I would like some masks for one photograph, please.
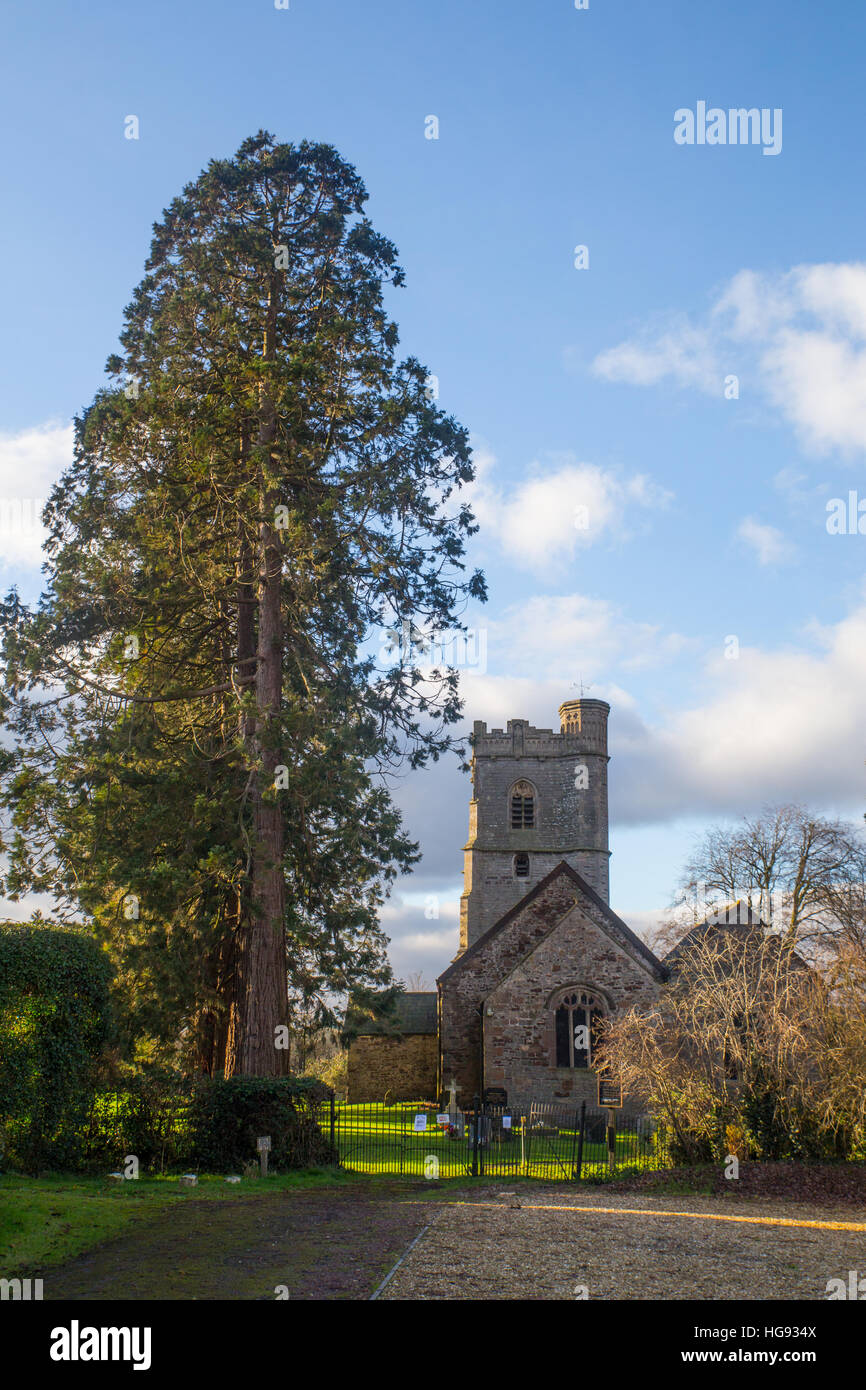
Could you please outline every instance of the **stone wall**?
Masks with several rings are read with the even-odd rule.
[[[564,1100],[596,1099],[595,1074],[555,1068],[553,996],[567,986],[581,984],[600,993],[611,1010],[653,1000],[664,971],[590,887],[582,888],[576,874],[564,864],[524,902],[511,911],[488,937],[468,949],[440,978],[443,1088],[454,1075],[464,1100],[478,1091],[481,1081],[479,1004],[485,1007],[484,1050],[484,1086],[504,1086],[515,1099]]]
[[[506,1086],[514,1097],[562,1103],[586,1100],[588,1104],[597,1105],[597,1073],[592,1069],[556,1068],[555,1019],[556,1000],[563,990],[587,990],[601,999],[607,1015],[634,1006],[647,1007],[656,996],[658,983],[643,964],[599,928],[576,904],[550,935],[486,998],[484,1027],[485,1085]]]
[[[512,968],[517,966],[528,947],[542,938],[574,906],[576,886],[570,877],[556,876],[537,892],[531,903],[514,910],[488,943],[477,944],[461,956],[440,978],[440,1022],[442,1061],[441,1082],[446,1087],[453,1074],[460,1086],[463,1098],[473,1095],[480,1085],[480,1020],[477,1012],[478,1006]]]
[[[435,1099],[438,1055],[438,1043],[435,1035],[425,1034],[396,1038],[371,1035],[358,1036],[349,1046],[348,1065],[348,1102],[382,1102],[388,1092],[391,1100]]]

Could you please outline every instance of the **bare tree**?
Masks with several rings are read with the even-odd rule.
[[[791,804],[763,809],[760,815],[732,827],[712,827],[685,866],[677,904],[679,915],[673,919],[674,925],[688,918],[688,905],[691,901],[693,921],[707,907],[707,898],[717,896],[729,902],[744,901],[756,915],[782,932],[788,942],[811,946],[827,936],[835,886],[851,882],[852,872],[863,880],[864,842],[857,826],[815,814],[802,806]]]
[[[866,1137],[866,1024],[861,1010],[851,1009],[797,953],[787,935],[767,936],[758,928],[709,927],[691,937],[673,963],[672,978],[653,1007],[643,1012],[633,1009],[605,1023],[602,1062],[621,1077],[626,1094],[645,1103],[656,1114],[686,1161],[718,1159],[738,1146],[757,1157],[783,1157],[856,1152]]]

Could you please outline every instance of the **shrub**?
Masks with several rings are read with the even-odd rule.
[[[830,1159],[856,1156],[866,1138],[866,1031],[861,1010],[835,1002],[818,973],[810,969],[786,942],[751,927],[736,931],[719,927],[690,936],[677,957],[672,976],[651,1008],[626,1010],[611,1020],[605,1030],[604,1059],[629,1095],[639,1098],[654,1114],[674,1164],[721,1162],[729,1152],[765,1161]]]
[[[210,1173],[235,1171],[257,1156],[256,1140],[258,1136],[270,1135],[269,1167],[277,1171],[335,1163],[338,1157],[319,1126],[318,1116],[330,1092],[319,1082],[311,1079],[234,1077],[229,1079],[204,1079],[198,1083],[188,1115],[190,1134],[190,1163]]]
[[[68,1167],[74,1156],[77,1132],[87,1113],[95,1087],[97,1064],[110,1030],[110,963],[95,941],[80,931],[39,923],[0,923],[0,1123],[4,1132],[5,1162],[32,1174],[45,1166]]]
[[[135,1155],[142,1171],[162,1171],[189,1167],[189,1133],[188,1114],[193,1096],[193,1082],[156,1067],[124,1078],[118,1089],[103,1091],[93,1097],[86,1125],[82,1126],[70,1165],[90,1171],[119,1166],[128,1155]]]

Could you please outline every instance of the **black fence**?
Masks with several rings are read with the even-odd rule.
[[[441,1178],[466,1176],[531,1177],[570,1181],[671,1166],[665,1142],[650,1117],[629,1113],[537,1102],[508,1106],[475,1103],[468,1110],[442,1110],[432,1101],[348,1104],[333,1102],[322,1107],[318,1120],[323,1133],[330,1134],[342,1167],[360,1172]]]
[[[533,1101],[508,1105],[473,1102],[468,1108],[451,1110],[432,1100],[349,1104],[323,1090],[296,1100],[301,1128],[317,1139],[315,1153],[332,1152],[342,1168],[370,1174],[440,1178],[487,1176],[509,1179],[523,1176],[566,1182],[672,1166],[665,1141],[650,1117],[629,1112]],[[60,1166],[79,1171],[104,1171],[107,1165],[121,1169],[128,1154],[137,1156],[143,1173],[163,1173],[199,1167],[191,1150],[190,1096],[108,1093],[95,1097],[88,1117],[75,1134],[74,1161]],[[306,1158],[300,1151],[293,1166],[322,1162],[311,1149]],[[258,1160],[250,1140],[249,1162]]]

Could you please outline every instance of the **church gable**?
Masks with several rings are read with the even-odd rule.
[[[488,987],[502,979],[558,924],[575,903],[579,903],[586,914],[609,937],[661,980],[667,977],[665,968],[652,952],[612,910],[594,889],[567,863],[561,862],[529,893],[447,968],[439,978],[440,984],[466,971],[488,980]]]
[[[596,1076],[593,1070],[596,1020],[632,1006],[647,1007],[655,997],[662,971],[618,937],[599,913],[589,914],[585,904],[576,903],[565,916],[505,977],[484,1000],[484,1086],[504,1086],[514,1098],[596,1101]],[[582,1040],[586,1046],[575,1048],[574,1027],[579,1024],[592,1031]]]
[[[602,970],[615,997],[630,1002],[639,995],[649,998],[665,975],[664,967],[573,868],[563,862],[456,960],[439,979],[441,1003],[441,1076],[445,1083],[454,1075],[466,1093],[483,1084],[515,1086],[503,1059],[497,1070],[498,1081],[481,1074],[482,1027],[479,1006],[491,1007],[489,998],[507,985],[512,990],[511,1025],[503,1019],[499,1032],[510,1028],[513,1042],[509,1047],[524,1056],[532,1046],[523,1030],[527,1012],[531,1015],[530,1033],[538,1038],[535,1069],[543,1067],[546,1076],[536,1075],[537,1088],[554,1082],[555,1059],[542,1052],[541,1033],[547,1025],[541,1022],[542,1003],[559,982],[571,983],[581,951],[590,967]],[[518,999],[528,989],[526,1008]],[[593,982],[604,991],[605,978]],[[484,1036],[485,1057],[489,1048],[489,1038]]]

